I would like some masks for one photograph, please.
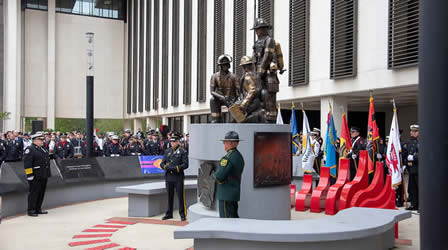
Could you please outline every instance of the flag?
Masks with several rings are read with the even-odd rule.
[[[388,145],[387,144],[386,163],[389,168],[389,172],[391,173],[392,181],[392,186],[396,186],[402,183],[402,175],[401,160],[400,156],[401,148],[399,130],[395,102],[394,103],[394,107],[393,111],[394,113],[390,131]]]
[[[292,112],[290,124],[291,125],[292,141],[292,153],[294,157],[300,153],[300,146],[298,142],[299,140],[299,135],[298,131],[296,118],[295,113],[295,107],[293,103],[292,106]]]
[[[325,167],[329,167],[330,169],[330,174],[332,177],[336,177],[336,166],[337,162],[336,155],[336,143],[337,135],[334,123],[333,115],[331,109],[330,107],[330,109],[327,125],[327,132],[326,136],[324,152],[326,156],[326,160]]]
[[[314,150],[311,143],[311,133],[309,123],[306,114],[304,110],[302,110],[303,114],[302,139],[302,167],[305,173],[311,174],[313,172],[314,154]]]
[[[277,119],[276,124],[284,124],[283,121],[281,114],[280,107],[281,106],[278,106]]]
[[[139,161],[141,168],[143,174],[148,174],[165,173],[165,172],[160,166],[161,161],[162,163],[163,155],[157,155],[155,156],[139,156]]]
[[[342,124],[340,142],[340,151],[339,149],[340,154],[340,158],[345,159],[347,158],[347,154],[348,154],[352,147],[351,138],[345,112],[342,116]]]
[[[369,113],[368,120],[368,124],[367,147],[369,159],[367,165],[369,174],[373,172],[374,171],[374,167],[375,155],[377,152],[377,145],[379,137],[379,131],[376,123],[373,98],[371,95],[370,100]]]

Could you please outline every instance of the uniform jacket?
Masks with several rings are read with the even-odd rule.
[[[144,143],[144,154],[147,155],[159,155],[159,145],[157,141],[150,140],[146,139]]]
[[[118,155],[123,155],[123,153],[121,145],[118,143],[116,144],[112,143],[108,143],[105,145],[104,152],[105,156]]]
[[[217,171],[214,176],[218,183],[217,190],[217,200],[236,201],[240,201],[240,191],[241,177],[244,167],[244,160],[241,154],[238,149],[234,148],[227,151],[227,154],[220,160],[219,165]]]
[[[210,86],[211,92],[215,92],[226,97],[229,97],[232,102],[236,101],[240,95],[241,94],[239,81],[236,75],[231,72],[229,72],[225,74],[220,71],[212,75],[211,79],[210,80]]]
[[[413,174],[418,174],[418,164],[419,166],[418,155],[419,155],[418,150],[419,146],[418,139],[414,138],[410,138],[403,146],[403,160],[405,165],[409,172]],[[408,156],[410,155],[414,156],[413,157],[413,161],[408,161]]]
[[[358,156],[357,160],[358,158],[359,160],[359,151],[362,150],[366,150],[365,140],[361,137],[359,136],[355,138],[352,138],[352,148],[351,152],[348,155],[350,158],[352,154],[354,154]]]
[[[141,154],[143,153],[143,150],[141,144],[137,142],[133,142],[135,143],[129,143],[126,148],[125,153],[126,156],[131,156]]]
[[[43,147],[39,147],[33,143],[32,145],[26,148],[24,154],[24,167],[27,177],[32,177],[33,175],[35,179],[45,179],[51,177],[50,162],[48,151]]]
[[[6,142],[2,140],[0,140],[0,162],[1,162],[5,161],[7,153],[6,150]]]
[[[184,170],[188,168],[188,155],[182,147],[178,146],[176,149],[170,148],[166,150],[160,165],[165,171],[165,181],[170,182],[183,181],[184,177]]]
[[[59,159],[72,158],[74,153],[73,145],[69,142],[67,140],[64,144],[62,141],[58,141],[55,146],[55,153],[56,159]]]
[[[7,139],[5,146],[6,152],[6,156],[5,161],[18,161],[22,159],[23,147],[23,145],[21,141],[16,139],[17,140],[13,140]]]

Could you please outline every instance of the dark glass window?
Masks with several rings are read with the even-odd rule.
[[[89,16],[99,17],[124,20],[124,13],[125,9],[124,4],[126,3],[125,0],[56,0],[56,12],[75,14]],[[26,8],[35,9],[48,10],[48,0],[26,0]]]
[[[48,0],[27,0],[26,3],[26,8],[35,9],[43,10],[47,10],[48,8]]]

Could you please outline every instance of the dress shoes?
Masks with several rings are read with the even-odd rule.
[[[38,213],[34,211],[29,211],[28,214],[28,216],[33,217],[37,217],[38,215]]]
[[[186,221],[186,217],[182,216],[181,219],[181,221]]]
[[[36,213],[39,214],[48,214],[48,212],[43,210],[40,210]]]
[[[162,220],[166,220],[171,219],[174,217],[171,215],[164,215],[166,216],[162,217]]]
[[[411,206],[405,209],[408,210],[413,211],[418,210],[418,207],[416,206]]]

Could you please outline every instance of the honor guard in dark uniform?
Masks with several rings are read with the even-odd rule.
[[[277,115],[276,99],[276,95],[279,90],[279,81],[277,75],[277,70],[280,70],[280,73],[283,73],[283,56],[280,47],[269,34],[269,30],[273,27],[262,18],[256,19],[254,27],[251,29],[256,31],[257,39],[253,47],[253,56],[256,67],[256,72],[262,83],[262,97],[264,104],[264,108],[266,112],[266,120],[271,123],[275,123]]]
[[[243,98],[241,101],[240,107],[246,116],[244,123],[264,123],[264,110],[262,106],[261,95],[261,84],[260,80],[254,72],[253,60],[251,56],[243,56],[240,62],[240,66],[243,67],[244,73],[243,77],[241,79],[241,86]]]
[[[29,184],[28,205],[28,215],[34,217],[38,216],[38,214],[47,214],[48,212],[41,210],[43,202],[48,178],[51,177],[50,164],[50,160],[48,152],[43,146],[44,135],[42,132],[38,132],[30,137],[33,141],[32,145],[26,148],[24,154],[24,167],[27,178]]]
[[[7,140],[5,145],[6,155],[5,161],[8,162],[19,161],[22,159],[23,151],[23,145],[21,141],[17,138],[15,136],[13,132],[8,132],[7,136],[8,136]]]
[[[231,56],[227,55],[222,55],[217,59],[217,64],[219,68],[219,71],[212,75],[210,82],[210,87],[211,95],[210,104],[212,120],[212,123],[217,123],[221,122],[221,106],[225,106],[229,108],[238,98],[241,94],[239,81],[236,75],[229,71],[232,60]]]
[[[152,133],[148,134],[148,139],[145,141],[144,145],[145,151],[145,155],[159,155],[159,144],[157,140],[157,136],[154,130],[150,132]]]
[[[131,131],[130,129],[126,129],[124,132],[123,136],[120,142],[120,144],[124,149],[129,144],[129,140],[131,136]]]
[[[71,145],[72,143],[74,153],[74,157],[80,158],[86,156],[86,147],[85,140],[82,139],[81,134],[80,132],[76,132],[76,137],[70,140]]]
[[[365,140],[359,135],[361,130],[357,127],[352,127],[350,131],[351,135],[352,144],[352,148],[350,152],[348,153],[348,157],[351,158],[350,163],[350,180],[354,180],[353,179],[356,175],[359,159],[359,151],[362,150],[366,150]]]
[[[138,136],[132,136],[129,140],[129,142],[125,150],[125,155],[128,156],[138,156],[142,154],[143,153],[143,149],[142,145],[138,142],[137,137]]]
[[[410,125],[411,133],[410,131],[411,138],[403,146],[403,159],[406,167],[409,173],[408,192],[411,204],[413,204],[406,210],[419,210],[418,183],[418,173],[419,157],[418,159],[419,153],[419,144],[418,140],[419,136],[419,125]]]
[[[64,134],[63,133],[60,137],[60,141],[56,142],[55,149],[55,153],[56,159],[62,159],[73,158],[74,152],[73,145],[69,142],[67,140],[67,136]]]
[[[105,146],[104,152],[105,156],[110,157],[118,157],[124,154],[123,153],[122,147],[119,143],[119,137],[116,135],[112,135],[111,138],[111,143],[109,143],[106,145]]]
[[[220,161],[217,170],[213,175],[218,183],[217,188],[217,198],[219,202],[219,214],[221,218],[239,218],[238,213],[238,202],[240,199],[241,176],[244,168],[244,160],[241,154],[238,150],[237,147],[240,141],[238,133],[234,131],[229,131],[222,140],[224,144],[224,148],[227,153]]]
[[[160,165],[165,171],[165,178],[166,186],[168,194],[168,209],[165,216],[161,220],[165,220],[173,218],[173,208],[174,190],[176,190],[179,203],[179,213],[182,221],[186,221],[187,211],[186,204],[184,199],[185,195],[184,190],[184,170],[188,168],[188,157],[185,151],[180,145],[180,136],[177,134],[172,134],[171,139],[171,148],[167,149],[163,157],[162,161]]]

